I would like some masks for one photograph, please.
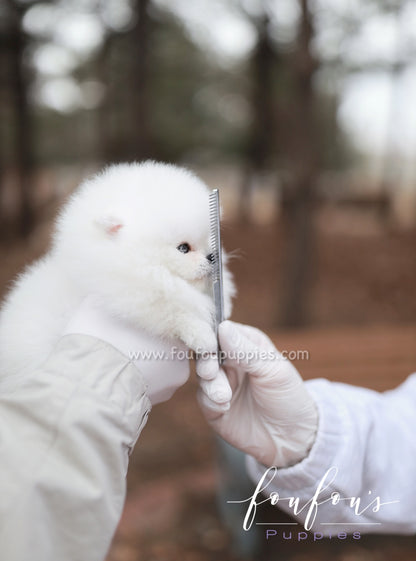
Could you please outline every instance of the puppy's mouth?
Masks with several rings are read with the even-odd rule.
[[[198,271],[195,276],[195,281],[199,281],[207,279],[207,278],[210,274],[210,270],[206,271],[205,270],[203,271]]]
[[[206,281],[209,277],[211,274],[212,270],[212,266],[209,262],[202,264],[196,269],[193,280],[197,282],[200,281]]]

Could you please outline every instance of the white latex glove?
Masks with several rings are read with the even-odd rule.
[[[224,370],[219,370],[213,361],[197,361],[197,372],[202,379],[198,397],[203,411],[207,419],[216,432],[229,443],[252,456],[266,466],[288,467],[305,458],[313,443],[318,425],[318,415],[315,403],[307,391],[302,379],[293,365],[278,352],[269,338],[258,329],[225,320],[219,327],[219,336],[222,351],[227,355],[224,365]],[[226,395],[227,387],[224,371],[225,371],[232,390],[231,402],[217,399],[218,395]]]
[[[123,321],[108,314],[93,296],[88,296],[74,313],[66,327],[64,334],[86,334],[102,340],[110,344],[131,360],[136,365],[146,384],[148,397],[153,405],[168,400],[178,388],[184,384],[189,377],[189,363],[186,346],[178,340],[168,342],[151,336],[143,330],[138,329]]]

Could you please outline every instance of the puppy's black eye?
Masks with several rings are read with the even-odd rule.
[[[191,249],[189,244],[185,242],[186,243],[181,243],[181,244],[177,246],[177,250],[185,254],[189,252]]]

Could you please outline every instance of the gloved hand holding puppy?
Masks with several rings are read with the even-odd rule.
[[[222,352],[225,358],[223,368],[219,368],[217,359],[203,356],[197,361],[197,372],[200,377],[199,401],[206,418],[214,430],[229,443],[251,455],[266,466],[287,467],[303,459],[312,445],[317,428],[318,416],[314,401],[307,391],[301,377],[293,365],[278,352],[269,338],[256,328],[227,321],[220,324],[219,335]],[[127,356],[134,350],[138,353],[135,363],[147,385],[147,393],[153,405],[166,400],[189,378],[189,360],[180,360],[171,353],[171,345],[154,338],[107,315],[95,300],[91,297],[86,299],[74,315],[66,329],[66,333],[81,333],[90,335],[108,342]],[[186,350],[182,342],[177,341],[178,349]],[[161,352],[166,360],[160,360]]]
[[[187,358],[185,344],[179,340],[169,343],[159,338],[154,337],[144,330],[133,326],[129,323],[116,318],[109,314],[100,304],[96,297],[89,295],[74,313],[63,334],[79,334],[88,335],[110,344],[133,362],[139,371],[146,385],[148,396],[152,405],[166,401],[171,398],[175,391],[189,379],[189,362]]]

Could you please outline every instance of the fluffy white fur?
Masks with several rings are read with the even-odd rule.
[[[33,369],[44,361],[61,335],[73,311],[88,294],[97,295],[103,306],[112,314],[164,338],[179,338],[192,349],[216,350],[216,341],[213,329],[213,302],[210,288],[209,235],[209,191],[205,184],[188,171],[174,166],[152,162],[139,164],[124,164],[111,166],[81,185],[64,207],[57,221],[51,250],[22,274],[7,297],[0,315],[0,365],[2,376],[20,374]],[[231,299],[234,289],[230,273],[225,266],[225,309],[227,318],[231,311]],[[191,246],[191,251],[182,254],[176,247],[185,242]]]

